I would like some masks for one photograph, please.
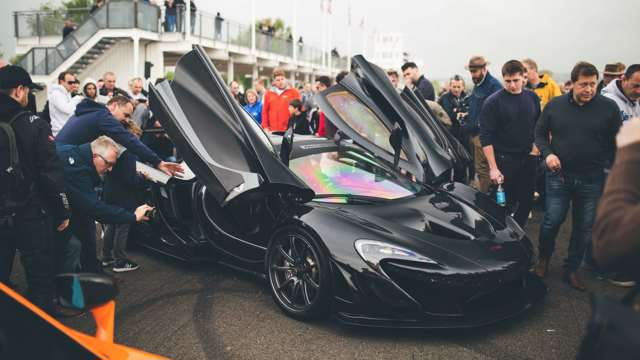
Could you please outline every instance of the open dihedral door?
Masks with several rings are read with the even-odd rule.
[[[452,165],[451,157],[434,139],[434,133],[420,124],[422,120],[402,99],[391,85],[385,73],[378,67],[366,61],[361,55],[353,57],[351,73],[339,83],[317,95],[317,102],[333,124],[356,143],[365,148],[379,158],[388,162],[394,163],[394,139],[391,135],[394,131],[402,135],[395,137],[395,141],[401,140],[401,149],[399,167],[411,173],[421,182],[429,182],[450,170]]]
[[[276,192],[293,201],[301,203],[313,199],[314,193],[279,160],[267,136],[242,110],[232,97],[221,77],[202,48],[197,46],[178,61],[173,81],[165,81],[150,89],[150,105],[154,115],[158,118],[191,169],[222,208],[238,195],[260,188],[267,192]]]

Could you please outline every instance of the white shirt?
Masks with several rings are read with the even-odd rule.
[[[66,123],[70,117],[74,114],[77,104],[82,101],[82,97],[77,95],[72,98],[70,94],[62,85],[56,84],[52,84],[49,88],[48,92],[49,110],[51,121],[52,132],[55,137]]]

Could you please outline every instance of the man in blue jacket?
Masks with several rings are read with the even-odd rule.
[[[57,144],[57,151],[68,192],[71,211],[70,227],[59,235],[55,242],[55,257],[57,264],[57,271],[62,272],[78,270],[65,268],[63,264],[78,263],[64,258],[65,250],[72,234],[78,238],[82,245],[80,256],[80,262],[83,271],[94,272],[102,272],[96,257],[96,244],[95,221],[112,224],[131,224],[148,219],[145,214],[153,208],[145,204],[138,207],[134,212],[115,206],[109,205],[99,199],[95,189],[101,182],[101,176],[112,170],[117,160],[119,147],[113,140],[106,136],[101,136],[90,143],[77,146],[71,145]]]
[[[57,144],[66,144],[79,145],[89,143],[104,134],[133,153],[143,162],[147,162],[167,174],[172,176],[182,172],[182,167],[178,164],[162,161],[157,155],[130,132],[125,128],[130,123],[133,110],[133,103],[127,96],[116,95],[105,106],[88,99],[83,100],[76,108],[75,115],[71,117],[55,138]]]
[[[479,118],[485,99],[497,91],[503,88],[500,82],[489,73],[487,68],[488,62],[481,56],[473,56],[465,68],[470,71],[471,77],[475,85],[471,94],[468,98],[469,112],[467,120],[464,125],[464,132],[471,137],[471,141],[473,145],[474,155],[475,170],[478,177],[478,190],[482,192],[487,193],[491,184],[489,173],[489,165],[483,151],[479,136],[480,132]]]

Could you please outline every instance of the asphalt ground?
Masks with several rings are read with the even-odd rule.
[[[407,330],[358,328],[345,326],[332,319],[308,324],[286,317],[275,304],[263,280],[214,264],[187,264],[144,249],[130,250],[130,257],[142,267],[134,272],[115,274],[121,292],[117,300],[116,327],[116,342],[176,359],[375,359],[574,359],[590,314],[589,293],[573,290],[561,282],[562,264],[568,244],[570,225],[568,221],[562,228],[546,282],[550,292],[544,301],[524,315],[492,326],[467,330]],[[580,274],[591,292],[619,297],[626,291],[597,278],[589,271],[581,270]],[[93,319],[88,315],[62,320],[71,327],[90,333],[94,331]],[[527,233],[536,245],[541,213],[536,213],[529,223]],[[14,271],[13,281],[26,288],[19,265]]]

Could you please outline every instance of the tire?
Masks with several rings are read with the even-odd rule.
[[[314,320],[328,317],[330,310],[331,291],[332,287],[329,262],[327,254],[317,238],[299,227],[289,226],[278,231],[273,237],[268,245],[265,264],[269,287],[275,302],[287,316],[300,320]]]

